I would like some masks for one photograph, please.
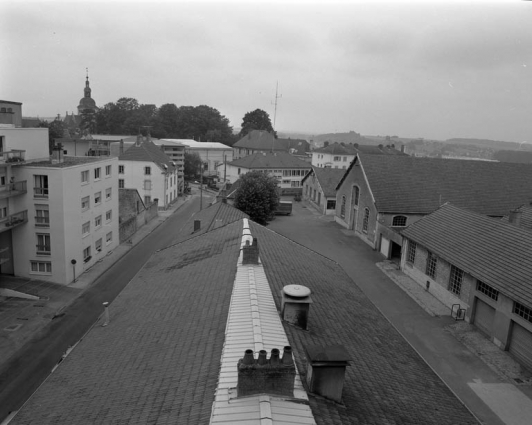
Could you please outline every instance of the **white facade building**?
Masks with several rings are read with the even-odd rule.
[[[144,201],[146,205],[150,204],[157,199],[159,208],[166,209],[171,204],[177,201],[178,193],[178,166],[165,154],[161,148],[155,145],[152,141],[143,138],[142,140],[139,139],[135,145],[131,147],[119,157],[118,170],[118,184],[119,188],[136,189]]]
[[[0,273],[67,284],[118,245],[118,159],[80,158],[63,157],[61,151],[55,151],[56,157],[52,160],[48,154],[48,129],[0,128],[0,136],[2,151],[0,158]]]

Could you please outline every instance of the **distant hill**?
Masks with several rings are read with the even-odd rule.
[[[448,139],[444,142],[456,145],[469,145],[478,146],[484,148],[491,148],[495,150],[520,150],[522,146],[523,150],[532,150],[532,146],[518,143],[514,142],[498,141],[486,139],[462,138],[451,138],[453,139]]]

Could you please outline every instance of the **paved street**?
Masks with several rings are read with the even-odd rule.
[[[406,293],[386,276],[375,264],[383,260],[382,256],[350,231],[333,222],[333,218],[321,216],[304,202],[294,202],[294,211],[292,216],[278,216],[268,227],[338,262],[368,297],[454,392],[484,424],[528,425],[532,407],[530,386],[518,388],[506,382],[475,355],[452,336],[446,327],[455,323],[450,315],[437,317],[429,315]],[[501,394],[513,395],[512,402]]]

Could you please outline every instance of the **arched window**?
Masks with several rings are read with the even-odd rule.
[[[399,227],[405,227],[407,222],[407,218],[408,217],[399,215],[400,216],[394,216],[392,222],[392,226]]]
[[[368,208],[365,208],[364,213],[363,224],[362,231],[365,233],[369,232],[368,231],[369,218],[370,212]]]
[[[345,218],[345,210],[346,198],[344,194],[342,197],[342,198],[340,214],[341,218]]]
[[[359,200],[360,190],[358,186],[354,186],[353,188],[352,195],[352,201],[354,206],[358,206],[359,204]]]

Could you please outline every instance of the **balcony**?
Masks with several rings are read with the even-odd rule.
[[[24,194],[27,192],[27,181],[19,181],[17,182],[13,182],[6,185],[6,189],[4,190],[0,190],[0,199],[4,199],[10,197],[19,195]]]
[[[12,150],[10,151],[4,151],[0,152],[0,163],[3,164],[5,163],[14,165],[19,163],[23,163],[25,160],[25,150]]]
[[[27,210],[25,210],[14,214],[9,215],[3,219],[0,223],[0,233],[5,231],[10,230],[23,224],[28,222],[27,214]]]

